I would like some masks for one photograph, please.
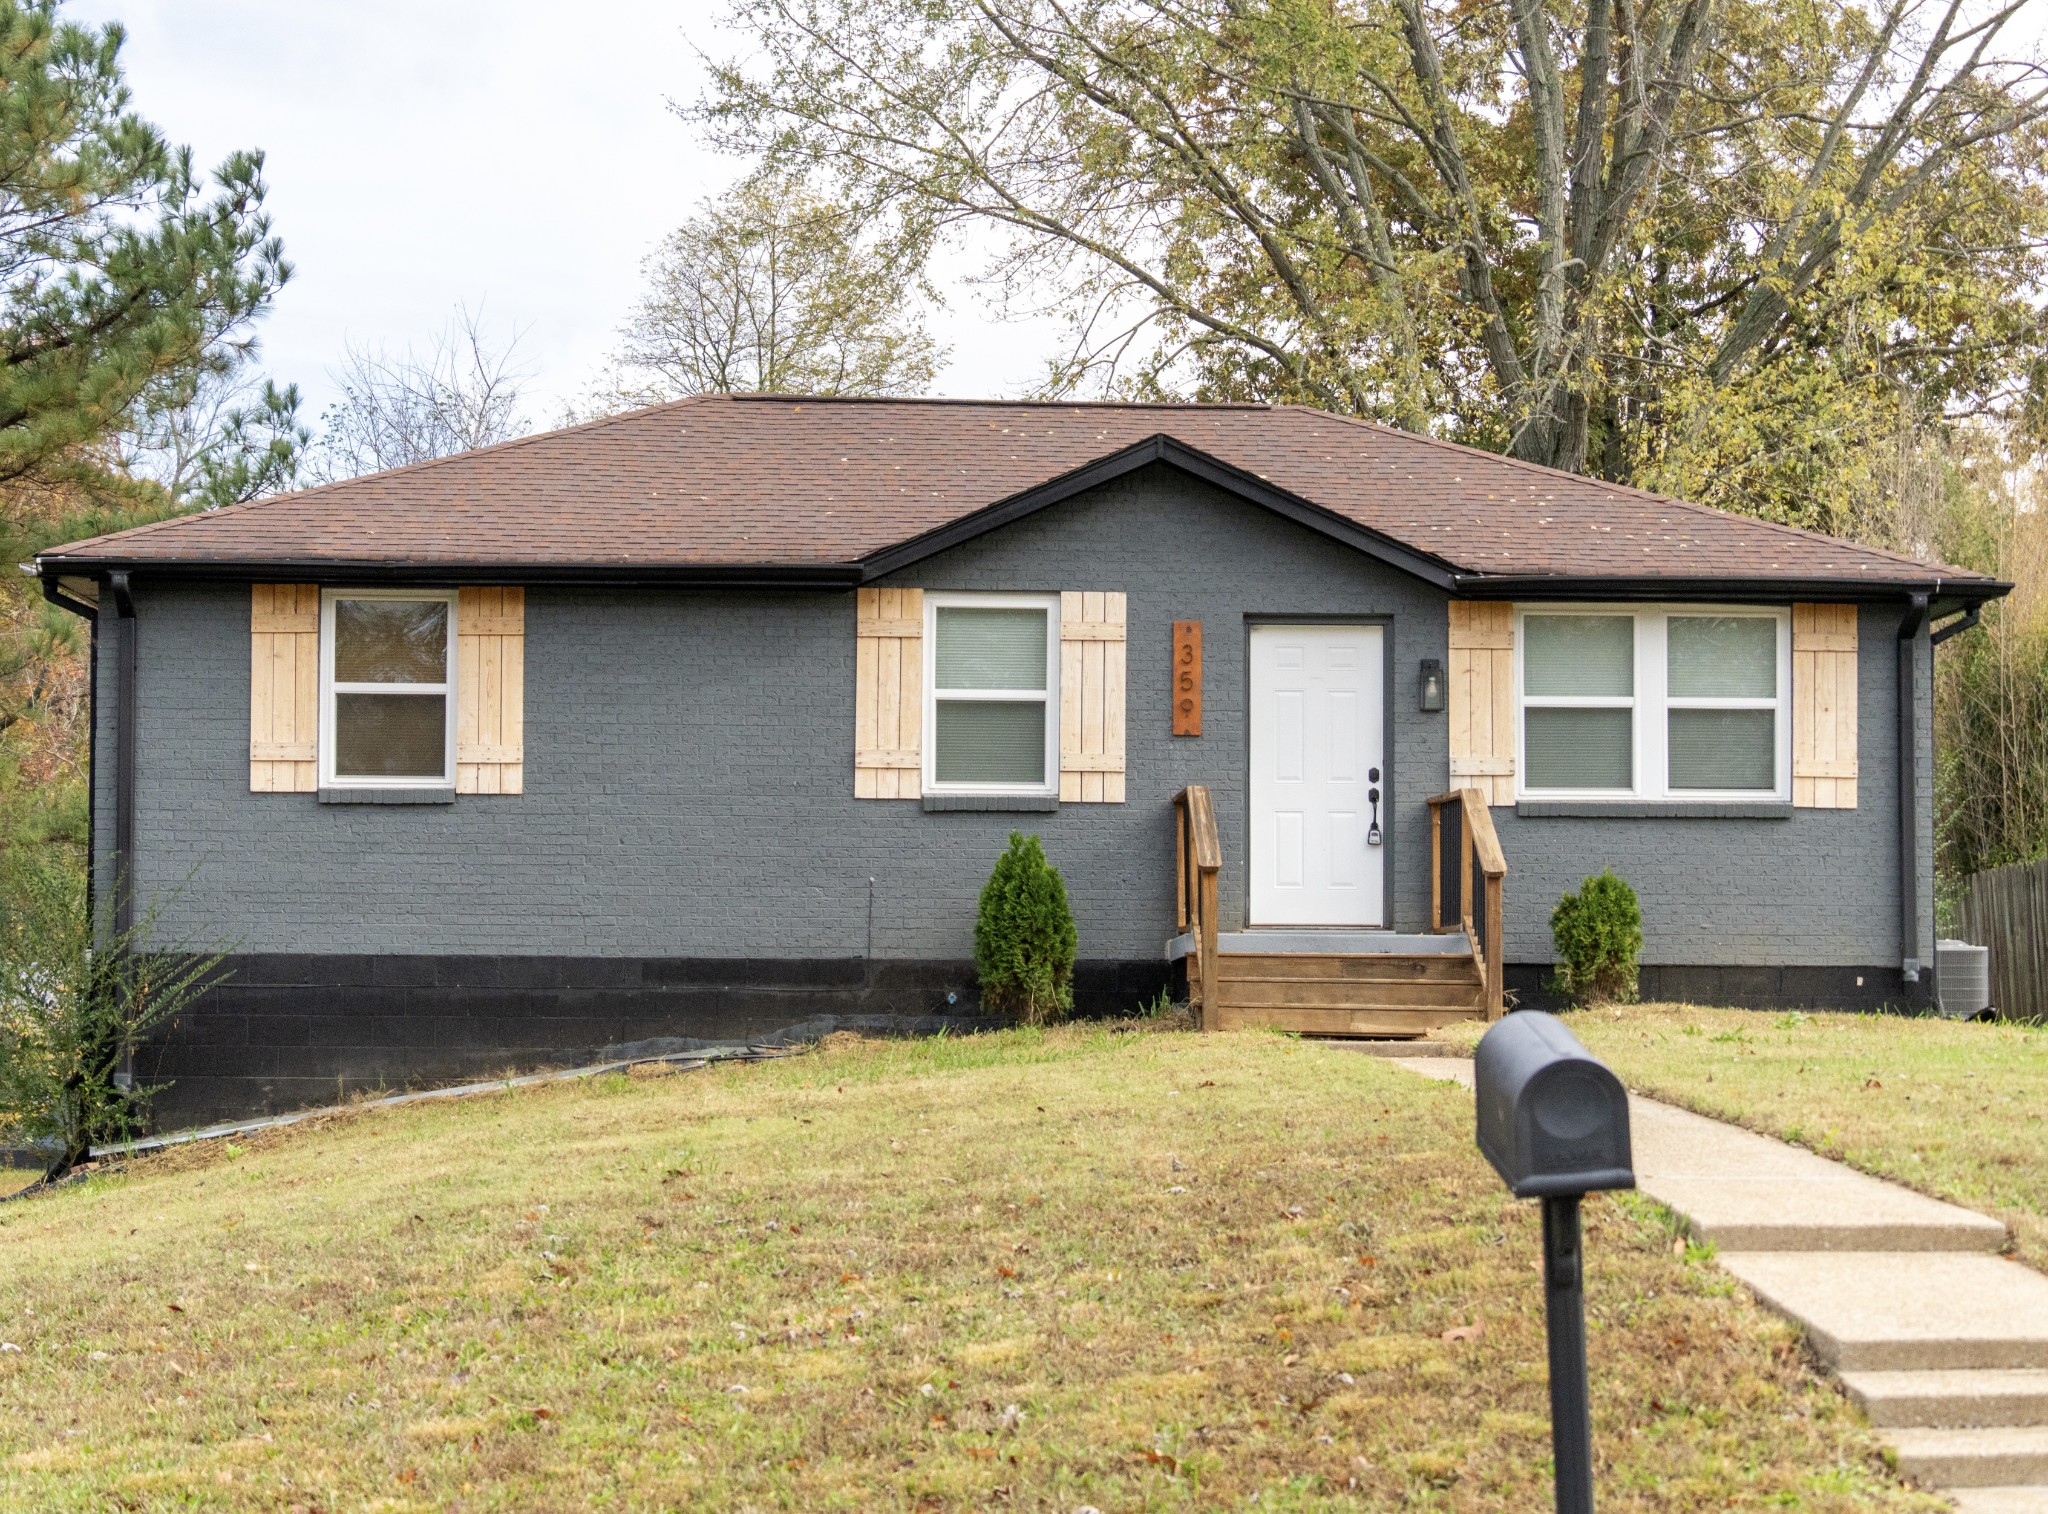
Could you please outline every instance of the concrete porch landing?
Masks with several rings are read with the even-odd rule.
[[[1897,1452],[1899,1469],[1918,1483],[1950,1492],[1963,1514],[2048,1514],[2048,1277],[1996,1255],[2007,1239],[2001,1223],[1737,1127],[1631,1095],[1631,1131],[1639,1190],[1681,1215],[1695,1238],[1716,1243],[1719,1262],[1767,1305],[1802,1325],[1820,1358]],[[1471,1088],[1472,1063],[1464,1058],[1412,1058],[1400,1065]]]

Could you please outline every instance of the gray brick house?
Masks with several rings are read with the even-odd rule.
[[[764,1036],[847,1017],[969,1013],[975,896],[1010,829],[1036,831],[1066,877],[1080,929],[1083,1006],[1123,1008],[1188,975],[1205,978],[1212,1021],[1401,1035],[1539,984],[1557,895],[1611,865],[1643,898],[1646,992],[1759,1005],[1925,1003],[1932,992],[1932,647],[2008,586],[1971,574],[1300,408],[702,397],[401,470],[63,546],[36,559],[45,593],[94,625],[94,888],[128,913],[152,900],[172,938],[232,945],[232,977],[178,1023],[143,1073],[174,1079],[167,1118],[293,1105],[336,1091],[583,1058],[618,1046]],[[1490,912],[1482,838],[1506,865]]]

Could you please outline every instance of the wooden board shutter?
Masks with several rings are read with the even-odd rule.
[[[523,696],[524,588],[467,586],[460,590],[457,618],[457,684],[456,789],[458,794],[517,795],[523,793]]]
[[[1450,787],[1476,787],[1494,807],[1515,802],[1515,727],[1513,653],[1513,607],[1506,602],[1450,601],[1449,606],[1449,685],[1447,693]]]
[[[1061,595],[1060,688],[1060,801],[1087,803],[1125,803],[1125,692],[1128,600],[1123,592],[1067,591]]]
[[[914,799],[920,797],[922,785],[923,647],[924,616],[923,589],[857,589],[857,615],[854,797],[862,799]]]
[[[1793,802],[1797,807],[1851,809],[1858,807],[1858,611],[1856,605],[1794,604],[1792,611],[1792,758]]]
[[[317,747],[320,593],[317,585],[252,585],[251,620],[251,701],[249,781],[251,792],[314,792],[317,788]]]

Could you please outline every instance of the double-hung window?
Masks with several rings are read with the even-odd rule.
[[[1527,797],[1650,799],[1782,799],[1790,797],[1790,627],[1784,610],[1746,607],[1581,607],[1522,610],[1516,638],[1520,724],[1519,789]]]
[[[454,702],[457,595],[452,591],[378,590],[329,590],[322,595],[321,660],[320,780],[323,786],[433,788],[454,784]]]
[[[1058,702],[1054,695],[1058,663],[1060,602],[1057,596],[929,593],[925,597],[925,698],[924,789],[931,793],[1043,796],[1058,793]]]

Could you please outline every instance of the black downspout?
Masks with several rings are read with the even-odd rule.
[[[109,583],[119,622],[119,666],[118,670],[115,795],[115,931],[123,936],[134,927],[134,849],[137,734],[137,687],[138,667],[137,626],[129,576],[124,570],[111,573]]]
[[[1917,699],[1915,659],[1919,635],[1927,620],[1931,596],[1926,592],[1912,593],[1898,633],[1897,668],[1899,711],[1899,813],[1902,980],[1907,984],[1921,984],[1923,963],[1920,959],[1918,869],[1918,780]]]

